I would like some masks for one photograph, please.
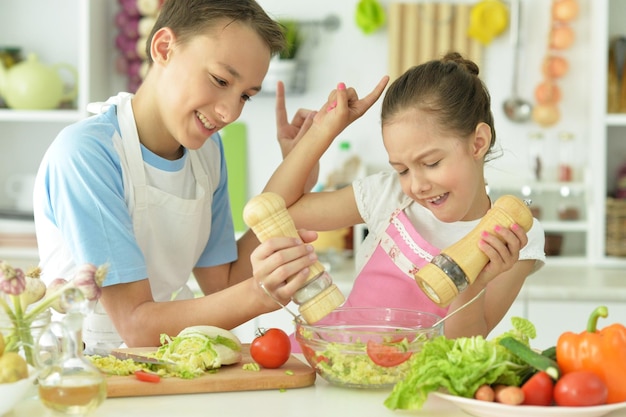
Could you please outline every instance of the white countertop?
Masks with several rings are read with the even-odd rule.
[[[547,265],[528,277],[522,289],[522,293],[530,299],[600,301],[617,301],[626,303],[626,268],[604,268],[588,266],[566,266],[562,265],[554,266]]]
[[[615,301],[626,303],[626,268],[609,268],[583,265],[567,266],[562,264],[552,265],[546,264],[538,271],[528,277],[519,295],[529,299],[546,300]],[[354,267],[352,261],[348,260],[334,269],[330,268],[329,272],[336,284],[342,288],[351,288],[355,276]]]
[[[386,408],[383,403],[391,390],[364,390],[343,388],[330,385],[318,376],[314,386],[287,390],[283,392],[273,390],[162,396],[117,398],[107,399],[90,417],[130,416],[135,417],[173,417],[177,416],[194,417],[220,416],[297,417],[328,417],[401,416],[406,415],[452,417],[468,416],[453,404],[434,396],[430,396],[423,409],[414,411],[393,411]],[[35,395],[31,396],[4,417],[53,417],[52,413],[44,408]],[[607,417],[626,417],[626,408],[607,414]]]

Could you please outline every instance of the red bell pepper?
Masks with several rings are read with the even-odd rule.
[[[610,325],[601,330],[597,330],[597,322],[600,317],[606,318],[608,314],[608,307],[602,306],[595,309],[591,314],[588,322],[586,331],[577,334],[570,332],[563,333],[558,339],[556,349],[557,363],[564,374],[574,371],[591,371],[602,379],[608,388],[607,403],[614,403],[626,401],[626,326],[616,323]]]

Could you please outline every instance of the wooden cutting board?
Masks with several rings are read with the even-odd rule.
[[[240,363],[220,367],[216,373],[209,373],[193,379],[169,378],[163,378],[157,383],[141,382],[133,376],[107,376],[107,398],[122,397],[145,396],[199,393],[299,388],[310,386],[315,382],[316,375],[314,369],[293,356],[281,367],[277,369],[262,369],[258,371],[250,371],[242,369],[244,364],[253,362],[249,352],[249,344],[244,344],[242,348],[243,359]],[[122,352],[143,353],[154,351],[154,348],[128,348],[117,350]],[[287,371],[293,374],[287,375]]]

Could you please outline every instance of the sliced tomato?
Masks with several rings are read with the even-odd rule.
[[[405,350],[402,345],[393,342],[385,343],[379,343],[369,339],[366,350],[369,357],[375,364],[384,367],[391,367],[396,366],[406,361],[411,357],[412,353]]]
[[[141,381],[146,382],[156,383],[160,382],[161,377],[157,374],[143,370],[136,370],[134,374],[137,379]]]
[[[314,362],[315,365],[319,363],[324,362],[328,363],[329,359],[326,357],[322,355],[316,355],[315,350],[308,346],[302,345],[301,344],[302,353],[303,351],[304,356]]]
[[[554,380],[544,371],[537,372],[529,379],[524,384],[521,388],[524,394],[524,405],[549,406],[553,403]]]

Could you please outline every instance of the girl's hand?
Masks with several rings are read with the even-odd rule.
[[[476,280],[485,285],[502,273],[512,268],[519,259],[520,250],[527,244],[528,240],[526,232],[518,224],[514,224],[508,229],[497,225],[492,233],[483,230],[482,238],[478,245],[480,249],[487,255],[489,261],[478,276]]]
[[[304,285],[309,273],[309,268],[317,259],[313,246],[304,242],[311,242],[317,238],[317,233],[308,231],[299,231],[301,239],[290,237],[277,237],[269,239],[258,246],[251,254],[251,262],[253,270],[253,279],[266,305],[274,310],[278,307],[277,303],[266,295],[261,285],[275,298],[285,305],[289,302],[295,292]]]
[[[327,101],[317,113],[313,120],[313,127],[321,131],[324,136],[328,138],[333,139],[343,131],[347,126],[360,117],[375,103],[383,92],[389,80],[389,76],[384,76],[378,83],[370,93],[360,100],[356,91],[354,88],[346,88],[345,83],[339,83],[336,89],[332,90]]]

